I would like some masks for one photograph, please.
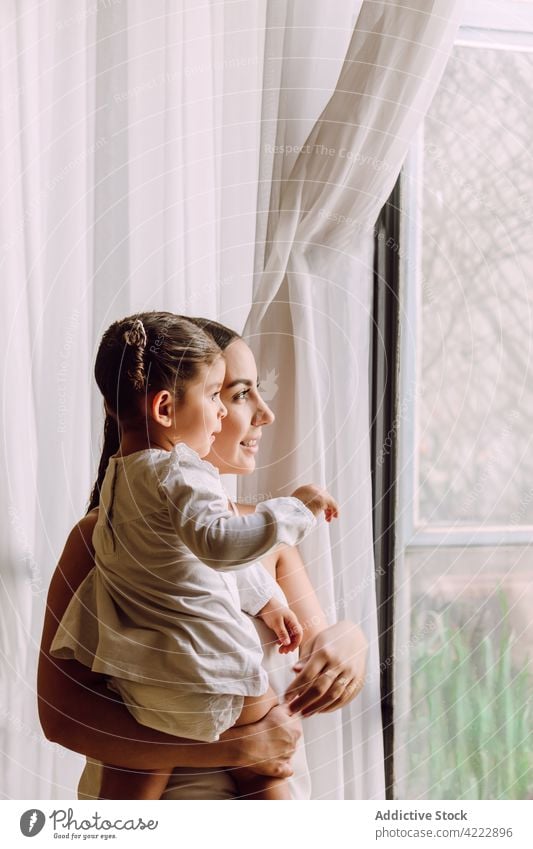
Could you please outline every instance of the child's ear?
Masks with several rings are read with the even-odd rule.
[[[167,390],[160,390],[153,398],[151,404],[151,410],[153,419],[159,424],[165,427],[171,427],[173,423],[173,399],[171,393]]]

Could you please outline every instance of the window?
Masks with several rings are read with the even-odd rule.
[[[533,639],[533,567],[531,549],[533,538],[533,189],[533,2],[472,3],[434,101],[400,178],[400,200],[391,200],[379,226],[399,227],[399,235],[387,229],[376,254],[378,273],[385,275],[385,297],[394,302],[399,294],[399,374],[394,415],[374,435],[375,471],[386,458],[391,486],[374,487],[379,516],[387,502],[391,517],[376,528],[378,565],[388,561],[379,549],[384,534],[394,541],[394,588],[388,570],[378,585],[382,629],[389,618],[394,595],[394,639],[382,647],[386,740],[389,750],[390,794],[402,799],[524,799],[532,794],[533,739],[530,698]],[[387,391],[394,392],[395,372],[391,366]]]

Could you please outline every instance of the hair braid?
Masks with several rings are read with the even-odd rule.
[[[140,392],[144,390],[146,381],[144,357],[147,344],[147,335],[143,323],[139,318],[135,318],[132,323],[131,327],[123,333],[123,340],[126,345],[133,349],[134,359],[133,363],[127,366],[127,374],[135,391]]]
[[[103,446],[97,474],[97,478],[92,490],[87,510],[89,512],[99,505],[101,488],[110,458],[118,452],[120,444],[120,434],[118,424],[115,418],[108,413],[105,417]]]

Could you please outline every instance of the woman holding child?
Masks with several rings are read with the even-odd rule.
[[[115,420],[109,415],[106,421],[104,452],[88,515],[73,529],[51,584],[43,638],[39,680],[40,714],[48,738],[87,755],[89,760],[80,785],[81,797],[99,796],[103,762],[114,765],[116,771],[165,772],[168,780],[162,799],[188,798],[231,799],[247,785],[239,783],[239,770],[282,779],[292,772],[291,757],[296,749],[288,796],[258,796],[262,798],[308,798],[309,791],[302,746],[296,746],[299,733],[297,714],[304,716],[338,709],[355,697],[364,683],[366,642],[358,627],[345,621],[328,627],[296,548],[289,546],[261,556],[261,562],[277,586],[273,592],[281,609],[289,610],[284,625],[291,627],[290,613],[304,628],[299,640],[300,659],[296,666],[287,653],[294,645],[279,646],[283,636],[274,628],[278,640],[275,644],[267,620],[251,619],[263,642],[264,662],[271,685],[281,700],[290,684],[290,705],[272,707],[266,715],[253,724],[231,727],[214,742],[192,742],[185,733],[182,739],[136,722],[119,698],[106,687],[106,679],[75,659],[51,659],[50,644],[73,596],[94,567],[92,537],[97,520],[100,491],[109,462],[120,446]],[[273,415],[259,395],[254,357],[245,342],[237,334],[214,322],[194,320],[224,352],[225,372],[221,377],[220,401],[225,411],[205,459],[222,474],[249,474],[254,470],[262,427],[273,422]],[[252,505],[236,505],[239,515],[255,514]],[[322,503],[318,509],[331,509],[331,503]],[[314,505],[304,502],[303,513]],[[291,684],[291,668],[298,672]]]

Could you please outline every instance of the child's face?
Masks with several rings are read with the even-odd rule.
[[[175,428],[177,441],[184,442],[197,452],[200,457],[205,457],[210,451],[215,438],[215,434],[220,432],[222,419],[226,416],[227,411],[220,398],[220,391],[224,381],[225,371],[225,361],[221,355],[211,366],[202,366],[196,379],[188,385],[184,396],[175,408]]]

